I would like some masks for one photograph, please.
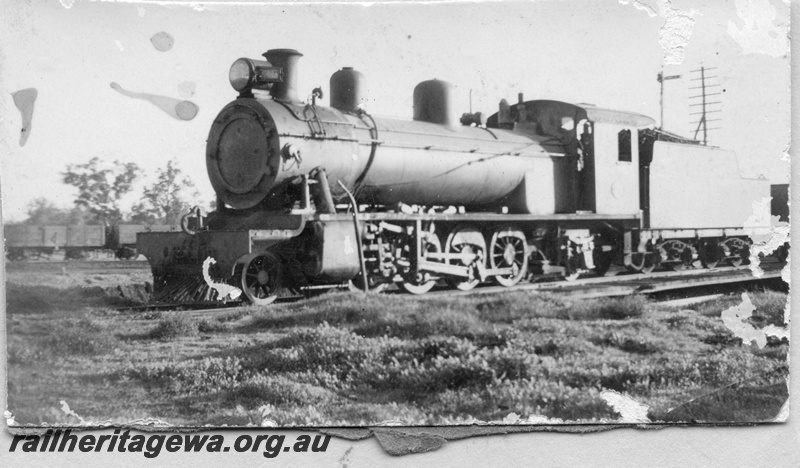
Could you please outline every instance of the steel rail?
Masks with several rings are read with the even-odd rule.
[[[754,276],[748,266],[718,268],[713,270],[703,269],[679,271],[657,272],[646,275],[636,274],[620,274],[609,276],[580,279],[573,281],[552,281],[518,284],[512,287],[492,286],[483,286],[467,291],[444,289],[417,296],[405,295],[419,300],[434,299],[451,296],[486,295],[506,293],[510,291],[533,291],[556,294],[575,299],[585,299],[605,297],[618,297],[638,294],[643,295],[652,295],[666,292],[733,284],[773,280],[781,278],[783,263],[762,263],[764,274],[759,277]],[[154,304],[115,309],[124,313],[139,313],[157,311],[185,313],[193,317],[212,316],[227,312],[242,311],[242,307],[254,307],[245,303],[216,304],[205,302],[204,303]],[[303,300],[304,296],[285,296],[278,298],[278,303],[291,303]],[[331,285],[330,290],[345,289],[346,285]]]

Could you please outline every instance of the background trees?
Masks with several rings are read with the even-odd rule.
[[[138,223],[151,223],[178,224],[182,215],[186,213],[194,204],[199,194],[191,180],[184,176],[174,160],[169,160],[165,168],[157,170],[158,178],[154,184],[144,189],[142,201],[134,206],[131,221]]]
[[[90,213],[83,208],[78,206],[68,209],[59,208],[50,201],[43,197],[38,197],[28,204],[27,215],[29,216],[21,223],[25,224],[48,225],[60,225],[91,224],[99,221],[96,216]]]
[[[64,183],[74,186],[78,189],[78,196],[74,202],[77,207],[83,207],[105,224],[116,224],[124,218],[119,205],[120,198],[132,190],[134,181],[138,178],[139,167],[134,163],[123,163],[116,161],[110,166],[102,164],[98,157],[94,157],[86,164],[70,164],[62,174]]]
[[[60,208],[43,196],[29,203],[27,219],[21,223],[45,225],[98,224],[111,225],[126,222],[146,224],[179,224],[181,216],[197,203],[199,194],[191,180],[185,176],[174,159],[167,161],[166,166],[155,170],[156,180],[152,185],[144,187],[140,201],[134,204],[130,213],[123,212],[120,202],[121,198],[134,192],[134,184],[143,176],[137,163],[125,163],[118,161],[111,163],[105,162],[96,156],[84,164],[69,164],[61,175],[63,182],[76,188],[78,193],[72,209]]]

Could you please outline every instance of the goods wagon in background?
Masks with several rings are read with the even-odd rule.
[[[7,259],[14,261],[18,261],[33,257],[49,256],[59,251],[64,251],[64,259],[85,259],[92,251],[111,251],[117,259],[132,259],[138,256],[136,249],[136,237],[138,233],[179,231],[180,227],[169,225],[121,224],[113,226],[93,225],[35,225],[18,224],[4,226],[5,244]]]

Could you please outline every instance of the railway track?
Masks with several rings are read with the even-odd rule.
[[[728,267],[711,270],[692,270],[659,272],[646,275],[636,274],[619,274],[612,276],[589,278],[577,281],[556,281],[516,285],[515,290],[533,290],[556,293],[576,298],[611,297],[638,294],[652,295],[683,290],[752,282],[760,282],[780,279],[783,264],[776,263],[762,264],[763,276],[756,278],[748,266]],[[464,292],[455,290],[435,291],[429,294],[436,295],[492,294],[510,290],[499,286],[490,286]]]
[[[657,272],[648,275],[628,274],[621,272],[602,277],[587,278],[574,281],[549,281],[521,284],[511,288],[489,285],[466,291],[448,289],[434,290],[422,296],[417,296],[421,299],[482,294],[499,294],[511,291],[527,290],[553,293],[579,299],[606,297],[617,297],[638,294],[648,295],[657,300],[673,300],[677,297],[708,295],[708,291],[738,285],[780,281],[783,263],[774,262],[770,263],[764,262],[760,265],[765,273],[760,277],[755,277],[747,266],[718,268],[713,270],[700,269],[694,270]],[[202,302],[198,303],[166,304],[154,304],[116,309],[124,313],[136,313],[150,311],[178,311],[197,317],[239,310],[244,304],[240,302],[224,304]],[[307,296],[286,296],[278,299],[277,303],[292,303],[303,299]],[[331,287],[330,290],[347,289],[344,285]],[[398,290],[385,292],[387,294],[404,294]]]
[[[59,271],[63,269],[70,270],[143,270],[149,270],[151,265],[145,260],[84,260],[62,261],[37,261],[15,262],[6,262],[6,269],[16,271],[39,271],[46,270]]]

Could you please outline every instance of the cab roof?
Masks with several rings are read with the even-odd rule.
[[[543,116],[570,116],[577,122],[586,119],[595,123],[606,123],[632,127],[637,129],[654,127],[656,122],[653,118],[640,114],[632,112],[599,108],[591,104],[575,104],[552,100],[531,100],[523,103],[528,115],[528,119],[541,121],[549,120]],[[497,125],[498,114],[494,114],[488,118],[488,126]],[[517,105],[510,105],[512,116],[516,116],[518,103]]]

